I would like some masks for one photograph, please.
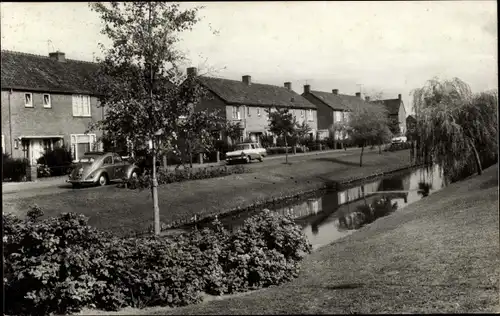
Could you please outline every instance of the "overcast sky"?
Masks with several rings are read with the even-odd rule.
[[[304,84],[308,82],[313,90],[330,91],[335,88],[346,94],[354,94],[362,89],[363,95],[382,91],[385,98],[395,98],[401,92],[408,112],[410,109],[410,91],[434,76],[445,78],[459,77],[470,85],[474,91],[497,88],[497,12],[496,1],[478,1],[338,2],[206,2],[201,13],[203,19],[191,33],[184,34],[181,46],[188,54],[191,63],[186,65],[213,69],[214,76],[240,80],[242,75],[251,75],[254,82],[282,85],[286,81],[291,81],[293,90],[302,94]],[[64,3],[9,3],[1,2],[1,49],[48,55],[49,51],[58,50],[65,52],[67,58],[92,61],[93,55],[102,56],[97,43],[107,43],[105,38],[99,33],[101,26],[98,16],[84,2]],[[219,33],[215,36],[211,30],[215,30]]]

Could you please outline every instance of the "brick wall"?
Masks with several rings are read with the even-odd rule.
[[[90,122],[102,119],[103,113],[103,108],[97,108],[97,98],[91,96],[91,117],[73,117],[72,100],[72,94],[60,94],[50,93],[51,99],[51,108],[43,108],[43,93],[32,92],[32,108],[25,107],[24,100],[24,93],[29,91],[12,91],[10,102],[11,114],[10,119],[11,123],[12,135],[9,132],[9,91],[3,89],[1,93],[2,125],[2,133],[5,137],[6,151],[10,153],[10,143],[12,140],[13,154],[14,158],[24,156],[20,142],[17,150],[14,147],[14,139],[24,135],[40,136],[49,135],[64,135],[64,144],[70,146],[70,134],[83,134],[88,128]],[[103,134],[98,131],[94,131],[95,136],[99,137]]]

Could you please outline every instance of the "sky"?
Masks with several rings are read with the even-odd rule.
[[[474,92],[497,88],[498,83],[497,40],[497,1],[358,1],[305,1],[269,2],[223,2],[187,3],[182,6],[205,6],[200,12],[201,20],[190,33],[182,33],[179,48],[186,52],[189,61],[184,67],[193,66],[208,71],[211,76],[240,80],[243,75],[252,75],[252,82],[280,85],[287,81],[292,82],[292,89],[300,94],[304,84],[309,84],[312,90],[327,91],[338,88],[340,93],[353,95],[361,91],[363,96],[381,94],[386,98],[395,98],[401,93],[408,113],[411,112],[411,91],[424,85],[426,81],[436,76],[442,79],[457,77],[468,83]],[[84,2],[54,3],[1,2],[0,6],[1,14],[1,49],[44,55],[56,50],[64,52],[67,58],[92,61],[94,56],[103,57],[97,43],[109,44],[109,40],[100,33],[102,25],[98,15]]]

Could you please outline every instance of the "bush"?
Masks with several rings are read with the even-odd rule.
[[[239,165],[232,167],[223,166],[203,168],[184,168],[171,171],[166,171],[160,168],[157,172],[157,180],[159,185],[177,182],[181,182],[191,180],[197,180],[221,177],[233,174],[243,174],[249,171],[244,166]],[[147,171],[136,179],[122,179],[125,186],[132,189],[141,188],[149,188],[151,181],[151,173]]]
[[[26,177],[29,164],[27,159],[15,158],[10,157],[8,154],[3,154],[2,165],[3,170],[2,171],[2,181],[9,179],[12,181],[23,181]]]
[[[408,149],[410,149],[412,145],[411,142],[403,142],[399,143],[391,143],[388,149],[384,150],[387,151],[392,151],[390,152],[396,151]]]
[[[48,151],[41,157],[37,161],[38,164],[46,165],[50,170],[51,176],[59,176],[63,175],[68,174],[71,169],[72,163],[73,158],[70,150],[67,150],[64,146],[59,148],[55,148],[52,150]]]
[[[297,276],[300,260],[311,251],[311,246],[297,225],[291,220],[266,211],[247,220],[241,228],[233,234],[228,233],[218,221],[214,221],[212,227],[178,236],[171,239],[160,237],[119,238],[96,230],[87,225],[87,219],[81,215],[63,214],[56,218],[39,219],[43,214],[40,209],[35,207],[24,221],[8,214],[3,216],[3,230],[5,309],[6,314],[31,315],[65,314],[77,312],[84,307],[95,307],[108,310],[115,310],[128,306],[136,307],[155,306],[181,306],[200,301],[202,292],[213,294],[230,293],[280,284]]]
[[[263,148],[268,148],[274,146],[274,142],[273,137],[272,135],[261,135],[260,138],[260,142]]]

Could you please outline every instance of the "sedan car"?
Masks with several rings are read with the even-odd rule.
[[[77,187],[83,184],[94,184],[102,186],[107,185],[110,181],[121,180],[125,177],[130,179],[138,176],[140,169],[135,165],[123,160],[118,154],[110,152],[87,152],[75,165],[75,167],[69,176],[68,182],[73,184],[73,187]]]
[[[237,161],[243,161],[248,163],[252,160],[256,159],[262,162],[267,153],[265,149],[258,143],[243,143],[236,145],[235,150],[230,152],[226,152],[226,162],[231,163]]]

